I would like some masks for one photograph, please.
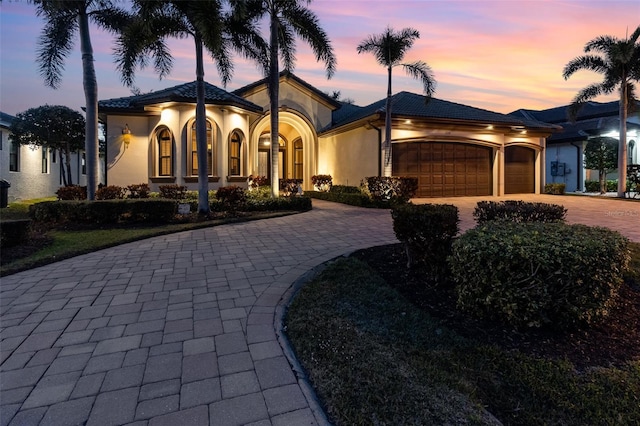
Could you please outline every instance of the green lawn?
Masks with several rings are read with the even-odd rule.
[[[543,359],[474,342],[451,331],[406,300],[365,264],[352,258],[335,261],[316,279],[302,288],[290,307],[286,321],[287,333],[303,366],[307,371],[332,421],[339,425],[374,424],[386,425],[475,424],[497,424],[496,419],[504,424],[523,425],[557,424],[570,425],[640,425],[640,362],[629,363],[623,367],[595,368],[578,373],[569,362]]]

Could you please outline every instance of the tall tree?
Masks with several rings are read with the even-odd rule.
[[[387,27],[383,33],[369,36],[357,46],[358,53],[372,53],[379,64],[387,68],[388,76],[388,83],[385,110],[385,136],[384,147],[385,151],[384,172],[385,176],[390,176],[392,172],[391,167],[391,130],[392,108],[391,102],[392,90],[392,69],[397,66],[402,66],[408,75],[421,81],[423,85],[423,89],[428,101],[435,91],[436,80],[431,69],[424,61],[417,61],[406,63],[402,63],[406,53],[420,36],[418,31],[412,28],[405,28],[396,33],[391,27]]]
[[[606,137],[597,137],[589,139],[584,149],[584,164],[586,168],[591,169],[598,170],[599,174],[600,194],[606,193],[606,175],[617,167],[618,153],[617,147],[618,143],[614,138]]]
[[[564,67],[563,74],[565,80],[575,73],[580,70],[589,70],[602,74],[604,78],[602,82],[592,84],[579,91],[573,100],[569,112],[570,116],[574,121],[581,107],[588,101],[600,95],[613,93],[616,89],[619,90],[619,118],[618,167],[618,197],[624,197],[626,189],[627,161],[626,130],[627,115],[630,107],[635,105],[634,82],[640,81],[640,44],[638,40],[640,36],[640,26],[638,26],[631,36],[624,39],[620,39],[607,35],[598,37],[588,42],[583,49],[586,54],[573,59]]]
[[[85,119],[80,113],[65,106],[56,105],[56,106],[46,105],[30,109],[17,114],[10,127],[10,131],[12,140],[24,145],[33,145],[51,149],[60,153],[61,163],[61,173],[65,186],[73,184],[71,170],[71,153],[83,149],[85,142]],[[64,163],[61,161],[64,155]]]
[[[244,2],[237,0],[230,1],[232,9],[225,9],[222,0],[179,1],[147,0],[133,0],[133,18],[117,40],[116,59],[124,83],[130,87],[134,86],[134,74],[137,66],[145,67],[150,57],[154,59],[154,68],[161,78],[169,74],[172,67],[172,57],[165,39],[192,37],[195,47],[196,69],[196,137],[198,172],[198,208],[200,215],[209,213],[207,150],[207,141],[204,74],[204,48],[208,51],[215,63],[224,85],[230,81],[233,70],[230,51],[235,50],[247,57],[266,64],[266,45],[254,27],[254,21],[244,13]]]
[[[38,55],[39,70],[47,85],[55,89],[59,88],[66,58],[73,48],[76,35],[80,37],[86,114],[85,148],[87,160],[87,195],[90,200],[94,200],[98,179],[98,163],[99,159],[98,138],[98,117],[97,112],[98,90],[89,25],[90,20],[100,27],[114,31],[122,21],[124,14],[119,8],[115,7],[111,0],[33,0],[37,10],[37,14],[45,19],[45,25],[40,35]]]
[[[269,27],[269,52],[268,69],[266,70],[268,91],[270,103],[271,166],[271,178],[272,197],[279,197],[279,97],[280,59],[285,70],[292,71],[295,67],[296,53],[295,36],[299,37],[311,47],[317,60],[324,62],[327,78],[331,78],[335,71],[336,59],[329,39],[325,31],[321,28],[318,17],[306,7],[312,0],[248,0],[247,9],[249,14],[258,18],[268,17]]]

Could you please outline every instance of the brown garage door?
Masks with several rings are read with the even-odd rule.
[[[401,143],[393,145],[393,176],[417,177],[419,185],[417,196],[423,197],[469,196],[490,195],[492,186],[491,159],[491,148],[461,143],[421,142]]]
[[[516,146],[505,148],[505,194],[535,193],[535,150],[523,147]]]

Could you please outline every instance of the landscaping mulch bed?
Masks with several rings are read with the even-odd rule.
[[[352,255],[365,262],[416,306],[438,319],[446,326],[460,335],[484,343],[495,345],[508,350],[517,350],[527,354],[550,359],[567,359],[579,370],[595,367],[619,366],[631,361],[640,360],[640,288],[624,284],[620,292],[619,303],[605,322],[591,328],[564,332],[548,329],[515,330],[497,322],[477,320],[457,310],[453,285],[446,277],[435,280],[425,279],[429,275],[427,271],[407,270],[405,252],[400,244],[369,248],[357,252]]]

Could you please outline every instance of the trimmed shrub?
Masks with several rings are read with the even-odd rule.
[[[122,222],[136,222],[167,223],[174,217],[176,210],[176,202],[172,200],[160,199],[77,201],[52,201],[33,204],[29,209],[30,217],[36,222],[50,227],[70,223],[83,223],[110,224]]]
[[[596,180],[595,181],[591,180],[585,180],[585,192],[595,192],[600,193],[600,182]],[[606,192],[617,192],[617,184],[618,182],[616,178],[615,180],[606,180]]]
[[[319,175],[315,175],[311,177],[312,183],[317,190],[321,192],[327,192],[331,190],[332,184],[332,175],[325,175],[321,174]]]
[[[394,203],[405,203],[416,194],[418,186],[418,182],[417,178],[399,177],[383,177],[376,176],[364,178],[363,186],[374,201],[382,201]]]
[[[233,185],[219,188],[216,192],[216,199],[220,201],[226,207],[231,210],[236,210],[246,203],[246,194],[244,189],[237,186]]]
[[[450,254],[452,242],[458,232],[459,216],[458,209],[455,205],[441,204],[430,204],[416,205],[410,204],[398,205],[391,210],[393,221],[393,228],[397,238],[404,245],[407,256],[407,267],[411,268],[416,264],[428,265],[432,271],[442,271],[442,266],[446,267],[446,258]]]
[[[56,192],[58,200],[83,200],[87,199],[87,190],[86,186],[71,185],[69,186],[60,187]]]
[[[5,248],[12,247],[20,244],[26,241],[29,237],[31,220],[27,219],[17,219],[15,220],[4,220],[0,222],[0,247]]]
[[[374,202],[368,195],[360,193],[361,192],[355,193],[327,192],[305,191],[305,196],[312,198],[336,202],[359,207],[372,207],[389,208],[389,202]]]
[[[312,206],[310,197],[305,196],[299,197],[285,197],[273,198],[253,199],[249,199],[244,208],[244,211],[248,211],[252,212],[259,211],[306,211],[311,210]]]
[[[457,302],[460,308],[480,318],[494,319],[519,328],[552,326],[561,329],[571,329],[584,324],[588,325],[596,323],[606,317],[617,296],[622,280],[622,274],[629,260],[628,240],[616,232],[603,228],[559,223],[515,223],[503,221],[489,223],[468,231],[453,243],[453,250],[449,263],[456,286]]]
[[[489,221],[504,220],[515,222],[545,222],[564,221],[566,216],[567,209],[560,205],[541,203],[535,203],[520,201],[508,200],[503,202],[483,201],[478,202],[476,208],[474,209],[473,216],[478,224],[483,224]]]
[[[125,194],[125,189],[119,186],[112,185],[108,186],[104,186],[98,189],[95,194],[96,200],[104,200],[123,199]]]
[[[280,179],[280,185],[279,190],[286,196],[294,196],[298,194],[298,189],[302,184],[304,182],[300,179]]]
[[[544,191],[545,194],[560,195],[564,195],[565,193],[566,184],[562,183],[548,183],[550,184],[545,184]]]
[[[150,186],[146,183],[142,183],[140,184],[135,184],[127,186],[128,194],[128,199],[145,199],[150,197]]]
[[[185,199],[187,192],[187,187],[175,184],[169,185],[160,185],[159,187],[160,197],[168,199],[179,200]]]
[[[328,191],[332,193],[345,194],[361,194],[361,191],[359,187],[352,186],[338,185],[332,185],[330,190]]]

